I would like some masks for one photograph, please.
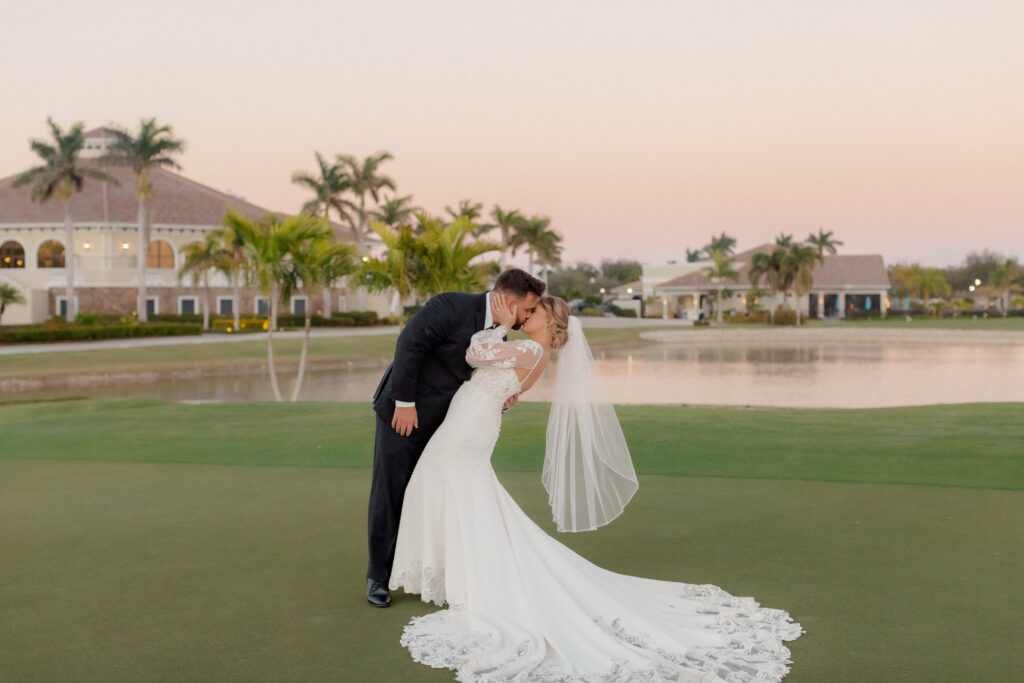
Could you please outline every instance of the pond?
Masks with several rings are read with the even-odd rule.
[[[645,343],[627,348],[602,350],[595,355],[613,402],[625,404],[692,404],[733,406],[855,408],[975,402],[1024,402],[1024,345],[966,345],[805,342],[786,343],[698,344]],[[33,392],[18,398],[54,398],[64,396],[86,396],[96,398],[146,398],[191,402],[273,400],[266,373],[181,379],[171,382],[124,384]],[[369,401],[383,370],[384,366],[353,368],[313,368],[299,397],[309,401]],[[551,368],[523,400],[549,401],[554,381]],[[280,373],[282,392],[289,397],[294,376],[290,373]]]

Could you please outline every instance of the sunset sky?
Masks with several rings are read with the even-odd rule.
[[[987,248],[1024,258],[1024,1],[728,1],[342,2],[337,0],[149,2],[57,0],[44,4],[4,0],[0,21],[0,55],[5,66],[0,107],[0,178],[35,164],[27,140],[47,135],[46,116],[65,126],[80,120],[90,128],[114,122],[134,128],[142,116],[170,124],[189,146],[180,160],[186,176],[274,210],[297,211],[308,195],[289,181],[293,171],[314,169],[313,152],[367,154],[386,149],[396,157],[383,168],[416,203],[435,214],[465,198],[552,217],[552,227],[564,235],[565,261],[626,257],[652,263],[678,259],[722,230],[738,238],[740,250],[759,245],[784,230],[801,238],[823,226],[845,242],[844,253],[882,253],[887,260],[941,266],[959,262],[968,251]]]

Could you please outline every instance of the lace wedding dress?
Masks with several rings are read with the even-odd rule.
[[[499,433],[502,404],[522,388],[514,368],[536,368],[543,349],[532,340],[503,342],[504,328],[474,334],[466,359],[476,370],[454,397],[444,422],[425,448],[406,491],[390,587],[421,595],[422,600],[449,608],[410,621],[401,639],[416,661],[438,668],[452,668],[463,683],[513,681],[545,682],[708,681],[779,681],[789,671],[789,651],[781,642],[797,638],[803,631],[784,611],[762,608],[751,598],[734,597],[716,586],[683,584],[621,575],[596,567],[549,536],[526,516],[498,481],[489,461]]]

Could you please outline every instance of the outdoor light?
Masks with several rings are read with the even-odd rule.
[[[981,280],[976,278],[974,282],[975,286],[980,286],[981,284]]]
[[[633,288],[629,287],[631,288],[627,288],[627,294],[633,295]]]
[[[123,250],[128,250],[130,245],[129,244],[128,242],[124,242],[121,246]]]
[[[602,295],[606,293],[606,288],[602,287],[601,286],[600,290],[599,290]]]
[[[367,256],[363,256],[362,259],[363,262],[367,262],[369,261],[369,257]]]
[[[975,285],[970,285],[969,287],[969,291],[972,292],[974,292],[976,288]]]
[[[5,257],[4,260],[5,263],[10,263],[11,260],[10,257]]]
[[[92,245],[91,246],[91,242],[87,241],[83,245],[85,250],[90,250]]]

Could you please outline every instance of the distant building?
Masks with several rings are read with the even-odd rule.
[[[136,309],[139,248],[137,182],[129,168],[104,167],[119,184],[86,179],[82,190],[70,200],[75,235],[70,251],[75,260],[75,290],[79,312],[132,314]],[[147,258],[147,305],[150,313],[200,313],[201,290],[187,278],[179,284],[178,269],[182,262],[181,248],[189,243],[203,240],[208,232],[219,227],[229,207],[254,220],[272,212],[260,206],[157,167],[148,174],[154,192],[148,204],[151,230]],[[32,202],[30,186],[12,187],[17,175],[0,180],[0,280],[21,290],[28,304],[8,307],[3,320],[6,325],[39,322],[66,311],[64,266],[68,251],[65,238],[63,202],[55,197],[44,203]],[[211,312],[216,315],[232,315],[236,307],[242,314],[266,312],[266,302],[256,291],[244,290],[238,302],[225,275],[211,275]],[[387,297],[354,293],[340,287],[326,293],[333,311],[367,307],[387,315]],[[88,131],[82,157],[87,159],[102,156],[113,139],[103,128]],[[308,305],[319,311],[325,302],[300,295],[287,302],[282,311],[303,312]],[[331,223],[341,240],[355,239],[350,227]]]
[[[788,298],[788,308],[799,307],[802,316],[813,318],[842,318],[851,313],[872,312],[884,316],[891,304],[888,295],[890,287],[887,270],[881,255],[825,255],[823,264],[817,264],[812,273],[813,284],[809,294],[798,297],[790,291]],[[655,298],[655,303],[647,308],[648,315],[694,319],[712,314],[717,294],[717,283],[711,281],[702,271],[713,263],[709,261],[688,263],[690,272],[651,286],[649,294],[645,285],[645,295]],[[747,294],[752,288],[749,278],[751,259],[755,253],[770,253],[775,247],[771,243],[731,256],[732,267],[739,273],[737,280],[726,280],[723,284],[723,310],[747,311]],[[783,303],[783,295],[766,293],[755,304],[762,310],[770,310]],[[761,290],[769,289],[762,277]]]

